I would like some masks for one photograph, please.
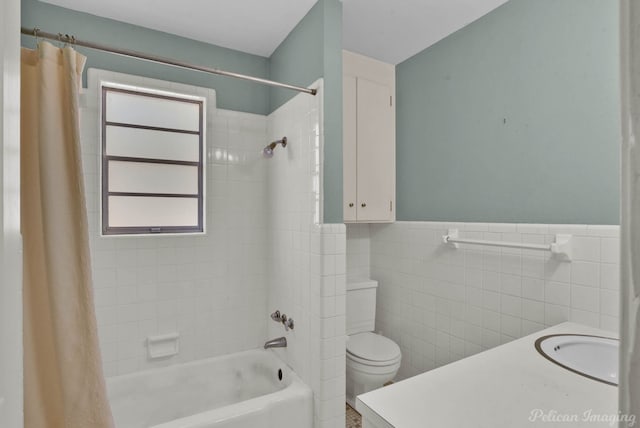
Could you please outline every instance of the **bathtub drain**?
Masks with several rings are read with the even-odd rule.
[[[280,369],[278,369],[278,377],[279,381],[282,381],[283,373],[282,375],[282,370]]]

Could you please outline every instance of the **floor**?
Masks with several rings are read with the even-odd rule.
[[[346,428],[362,428],[362,418],[360,414],[353,408],[349,404],[345,403],[346,407]],[[382,386],[386,387],[394,383],[393,381],[389,381]]]
[[[362,428],[361,415],[348,404],[346,404],[346,428]]]

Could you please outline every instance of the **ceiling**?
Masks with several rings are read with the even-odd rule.
[[[268,57],[318,0],[133,0],[41,0],[47,3],[149,28],[261,56]]]
[[[266,57],[270,55],[318,0],[133,0],[41,0],[48,3],[153,29],[233,49]],[[399,63],[477,19],[508,0],[343,0],[343,48],[395,64]]]
[[[508,0],[343,0],[343,48],[393,64],[398,64],[479,18],[506,2]]]

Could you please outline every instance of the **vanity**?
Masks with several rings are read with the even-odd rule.
[[[578,324],[566,322],[503,345],[357,397],[356,410],[362,414],[363,428],[455,428],[582,427],[594,428],[618,426],[618,420],[624,416],[618,415],[617,362],[617,346],[596,337],[613,338],[612,333]],[[635,426],[629,421],[628,426]]]

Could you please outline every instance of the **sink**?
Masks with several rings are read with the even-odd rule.
[[[556,334],[541,337],[536,340],[535,347],[540,354],[552,362],[568,370],[591,379],[615,386],[618,386],[618,366],[619,340],[605,337],[573,334]]]

